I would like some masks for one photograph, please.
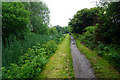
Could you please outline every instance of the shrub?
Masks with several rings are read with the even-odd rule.
[[[57,48],[57,45],[55,41],[51,40],[41,46],[40,43],[37,43],[35,47],[34,45],[33,47],[28,49],[26,53],[22,56],[19,57],[19,60],[17,64],[13,63],[15,64],[12,64],[8,67],[2,67],[2,72],[3,76],[1,77],[6,78],[12,78],[10,79],[17,78],[32,78],[38,76],[38,75],[42,70],[44,66],[48,61],[49,60],[48,58],[54,53]]]
[[[83,35],[79,35],[79,40],[83,42],[84,44],[92,49],[96,46],[94,46],[95,44],[95,39],[94,35],[96,27],[97,26],[88,26],[90,27],[86,27],[83,31],[84,31]]]
[[[86,27],[84,30],[84,33],[81,35],[79,35],[78,39],[88,47],[91,49],[94,49],[98,55],[109,61],[111,63],[116,67],[118,68],[119,71],[120,65],[120,61],[119,63],[120,56],[119,51],[120,53],[120,48],[114,44],[115,45],[111,44],[106,44],[102,42],[96,40],[95,36],[95,32],[96,28],[95,26],[88,26],[90,27]]]

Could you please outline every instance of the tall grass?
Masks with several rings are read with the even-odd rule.
[[[15,36],[13,37],[14,36],[9,37],[9,43],[6,43],[6,45],[3,44],[2,47],[2,65],[4,66],[8,66],[12,63],[17,63],[18,61],[18,57],[24,54],[25,54],[27,49],[32,47],[33,46],[37,43],[40,43],[40,46],[50,40],[55,40],[56,39],[56,35],[46,35],[32,34],[28,34],[30,35],[26,35],[24,40],[17,40]]]
[[[45,43],[46,44],[43,44],[44,42],[36,43],[33,47],[32,45],[32,48],[28,48],[26,52],[27,53],[22,54],[24,55],[19,56],[18,62],[16,63],[9,64],[11,65],[7,67],[6,66],[1,68],[2,70],[2,76],[3,80],[5,78],[12,78],[10,79],[17,78],[33,78],[38,76],[41,71],[42,71],[45,64],[49,61],[49,57],[53,55],[52,54],[56,51],[57,47],[57,44],[61,42],[62,42],[63,39],[64,41],[65,36],[56,35],[56,37],[54,37],[54,40],[50,40],[46,42]],[[43,43],[42,44],[41,44],[39,43]],[[51,39],[53,39],[52,37]],[[56,43],[57,41],[58,43]],[[12,55],[11,57],[13,57]]]

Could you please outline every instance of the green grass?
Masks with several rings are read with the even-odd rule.
[[[58,48],[55,53],[51,58],[50,56],[50,60],[43,70],[40,74],[39,78],[73,78],[74,76],[73,68],[72,63],[72,59],[70,45],[70,37],[68,34],[65,39],[62,43],[58,45]]]
[[[77,38],[76,41],[76,43],[79,50],[83,53],[84,53],[87,58],[91,64],[91,65],[94,70],[96,77],[101,78],[120,78],[119,76],[119,72],[118,74],[117,70],[114,69],[108,62],[108,61],[98,56],[95,52],[91,50],[81,43],[80,42]]]

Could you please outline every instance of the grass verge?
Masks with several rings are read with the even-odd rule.
[[[81,44],[79,40],[77,38],[76,40],[76,44],[79,50],[83,53],[84,53],[87,58],[91,64],[91,65],[93,68],[95,72],[96,77],[99,78],[119,78],[120,80],[119,73],[116,71],[118,70],[116,70],[107,62],[108,61],[100,57],[93,51],[86,47],[85,45]]]
[[[40,74],[39,78],[73,78],[74,76],[73,67],[72,63],[72,59],[70,45],[70,37],[67,33],[66,39],[65,37],[65,41],[64,39],[63,41],[59,46],[58,44],[58,48],[55,53],[51,58],[50,56],[50,60],[46,65],[44,69]]]

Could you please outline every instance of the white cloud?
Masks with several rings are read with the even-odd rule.
[[[90,2],[94,1],[92,0],[43,0],[41,1],[45,2],[50,10],[50,17],[51,21],[50,22],[52,26],[57,25],[63,26],[67,26],[69,21],[69,18],[72,18],[77,11],[82,9],[85,8],[89,8],[94,7],[94,4]]]

